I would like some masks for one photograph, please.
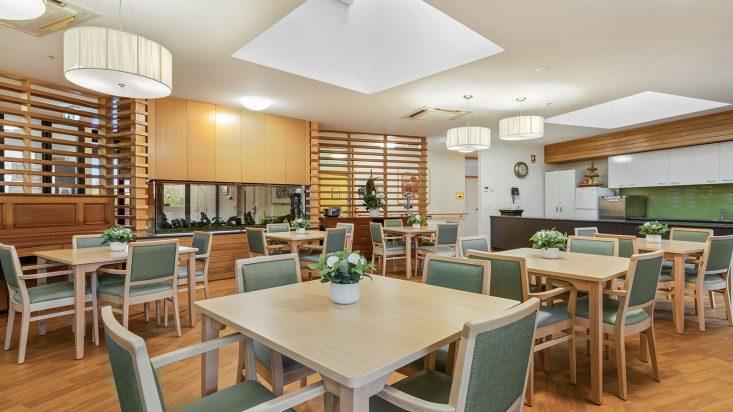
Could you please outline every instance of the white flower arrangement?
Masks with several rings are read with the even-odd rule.
[[[407,222],[411,224],[422,224],[424,223],[424,219],[419,215],[415,214],[413,214],[408,217]]]
[[[298,229],[308,229],[310,226],[310,221],[306,219],[302,218],[297,218],[292,221],[291,226]]]
[[[639,233],[646,235],[661,235],[668,232],[670,230],[668,225],[660,223],[659,221],[648,221],[638,227]]]
[[[567,235],[553,229],[549,230],[541,230],[535,233],[530,239],[532,242],[532,247],[536,249],[542,249],[557,248],[564,249],[568,239]]]
[[[102,235],[103,244],[108,244],[112,242],[127,243],[134,239],[134,233],[128,228],[121,226],[115,226],[104,231]]]

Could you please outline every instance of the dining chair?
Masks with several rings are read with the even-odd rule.
[[[347,233],[346,229],[340,228],[326,228],[322,247],[320,246],[314,245],[298,254],[302,265],[306,266],[318,262],[322,256],[329,256],[333,254],[347,250]],[[312,278],[313,271],[307,268],[308,274],[308,279]]]
[[[567,251],[569,252],[589,254],[609,256],[618,256],[619,250],[619,244],[618,239],[612,238],[607,238],[584,236],[568,236]]]
[[[281,253],[281,248],[276,245],[269,245],[265,233],[265,229],[254,227],[249,227],[245,228],[247,240],[249,257],[266,256],[273,254]]]
[[[473,260],[488,261],[491,266],[491,278],[489,290],[489,295],[524,302],[531,298],[536,298],[545,301],[567,295],[568,306],[566,308],[555,306],[540,306],[537,315],[537,327],[535,333],[536,342],[533,349],[535,353],[541,352],[544,359],[544,370],[549,373],[550,367],[550,351],[552,347],[567,342],[570,377],[571,384],[576,384],[575,323],[575,306],[577,298],[577,292],[574,286],[565,282],[554,281],[555,288],[542,292],[530,292],[529,276],[527,271],[525,258],[470,250],[467,257]],[[534,406],[534,367],[529,371],[527,393],[527,405]]]
[[[435,254],[445,256],[456,256],[458,237],[458,231],[459,225],[455,223],[446,223],[442,224],[438,224],[436,230],[435,242],[433,244],[425,245],[418,245],[415,251],[415,264],[414,275],[417,276],[420,260],[429,254]]]
[[[387,261],[392,260],[405,260],[409,258],[406,254],[406,245],[403,237],[389,237],[385,236],[383,227],[381,223],[370,222],[370,229],[372,241],[372,255],[378,259],[378,264],[381,264],[382,270],[382,275],[386,277],[386,269]]]
[[[177,291],[178,249],[178,239],[168,239],[140,242],[133,242],[128,245],[128,255],[124,270],[105,268],[100,268],[98,272],[117,276],[98,286],[99,300],[107,302],[120,306],[117,310],[122,316],[124,328],[128,327],[130,306],[138,304],[160,301],[172,303],[177,336],[181,336]]]
[[[638,237],[631,235],[621,235],[615,234],[597,233],[593,235],[593,237],[611,239],[618,239],[618,256],[623,257],[629,258],[633,255],[639,253],[637,241],[638,241]]]
[[[345,229],[347,233],[347,247],[349,251],[353,251],[353,239],[354,235],[355,225],[354,223],[349,223],[340,222],[336,223],[336,228],[339,229]]]
[[[404,224],[402,219],[385,219],[384,222],[384,227],[392,228],[395,227],[404,227]]]
[[[613,347],[616,357],[619,386],[619,397],[625,401],[628,396],[626,373],[626,363],[625,336],[637,334],[642,334],[642,354],[648,350],[651,357],[651,376],[655,381],[659,381],[658,363],[653,318],[655,298],[663,260],[663,250],[649,253],[637,254],[631,257],[624,284],[623,289],[607,289],[603,291],[602,314],[603,332],[614,339],[605,342]],[[590,326],[589,300],[587,296],[578,299],[576,303],[576,324],[587,330]],[[579,336],[589,340],[590,336],[581,331]]]
[[[465,256],[469,250],[474,250],[484,252],[490,252],[489,240],[487,235],[479,235],[477,236],[472,236],[458,237],[458,257]]]
[[[697,242],[706,242],[708,237],[710,237],[714,235],[713,229],[697,228],[672,227],[670,230],[670,234],[669,236],[670,240],[688,241]]]
[[[408,377],[392,385],[387,385],[376,395],[370,397],[369,410],[374,412],[404,410],[419,411],[516,411],[522,409],[533,346],[539,300],[535,298],[530,299],[505,311],[500,315],[468,322],[464,325],[460,340],[456,365],[453,377],[438,371],[428,369]]]
[[[237,293],[245,293],[282,286],[300,283],[301,277],[299,260],[297,254],[284,254],[276,256],[263,256],[236,260],[235,271]],[[278,395],[283,394],[283,387],[293,382],[300,381],[301,386],[305,386],[306,378],[315,372],[294,360],[271,349],[258,341],[254,341],[253,346],[257,372],[271,386],[274,393]],[[241,372],[246,369],[241,356],[238,371],[238,380],[241,380]],[[244,346],[240,344],[240,351],[244,351]]]
[[[291,229],[289,223],[286,222],[282,223],[274,223],[266,224],[265,229],[265,233],[288,233]],[[288,243],[283,241],[273,240],[274,241],[268,242],[272,249],[277,250],[287,250],[289,254],[289,247]]]
[[[164,396],[158,376],[158,370],[173,363],[210,352],[233,343],[240,343],[249,347],[252,341],[239,333],[232,334],[150,358],[144,340],[120,325],[115,318],[111,307],[106,306],[101,309],[108,355],[121,411],[161,411],[166,410]],[[279,398],[256,380],[256,374],[251,375],[244,381],[239,381],[234,385],[206,396],[184,407],[183,411],[240,411],[258,406],[263,411],[281,411],[318,396],[326,391],[321,381]]]
[[[692,296],[695,300],[695,306],[698,319],[698,327],[700,331],[705,331],[705,316],[704,299],[707,293],[711,295],[711,301],[714,301],[714,292],[723,294],[726,311],[726,315],[729,325],[733,325],[733,318],[731,314],[730,273],[731,259],[733,252],[733,235],[727,236],[712,236],[707,238],[704,251],[695,268],[685,268],[685,289],[683,293],[687,296]],[[674,280],[671,268],[663,267],[658,287],[670,297],[678,292],[674,289]]]
[[[101,247],[105,246],[104,240],[102,238],[102,234],[88,234],[84,235],[76,235],[72,236],[72,249],[79,249],[95,247]]]
[[[72,272],[68,270],[45,271],[65,265],[55,263],[21,266],[16,249],[12,246],[0,244],[0,265],[8,290],[8,318],[5,337],[4,350],[10,350],[15,314],[19,312],[21,316],[21,323],[18,358],[18,364],[24,363],[30,322],[43,320],[54,317],[74,314],[74,308],[51,312],[47,311],[67,307],[74,306],[75,294],[73,281],[62,281],[34,286],[27,286],[26,281],[62,276],[68,277]],[[89,307],[85,307],[85,311],[92,311],[93,317],[93,341],[97,346],[99,342],[97,310],[96,285],[94,279],[85,294],[85,302],[93,304]],[[37,271],[33,274],[23,274],[28,271]],[[33,312],[46,312],[33,316]]]
[[[577,236],[592,236],[599,232],[597,227],[577,227],[575,228],[574,229],[574,235]]]
[[[194,291],[204,289],[205,298],[209,299],[208,273],[211,251],[213,240],[213,233],[209,232],[197,231],[193,233],[192,247],[197,249],[195,257],[195,284]],[[177,268],[177,277],[178,293],[188,293],[188,265]],[[164,312],[165,326],[167,326],[168,318],[168,306],[164,303]],[[159,312],[158,302],[156,302],[156,308]],[[146,321],[147,319],[147,311],[146,313]]]

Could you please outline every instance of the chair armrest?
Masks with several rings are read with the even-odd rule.
[[[115,269],[107,268],[100,268],[96,271],[99,273],[105,273],[117,275],[126,275],[126,270]]]
[[[22,266],[21,269],[23,271],[34,270],[50,268],[52,267],[67,266],[66,264],[60,263],[45,263],[47,264],[42,264],[32,265]]]
[[[629,291],[623,290],[605,289],[604,291],[603,289],[603,294],[611,296],[619,296],[619,297],[623,296],[627,296],[628,292]]]
[[[271,400],[245,410],[245,412],[262,412],[283,411],[319,396],[325,393],[326,389],[324,383],[321,381],[306,386],[295,391],[290,392]]]
[[[455,408],[446,404],[440,404],[427,401],[398,390],[391,386],[385,386],[383,390],[376,395],[401,408],[413,412],[455,412]]]
[[[575,291],[574,287],[570,285],[562,285],[564,286],[557,287],[547,291],[539,292],[530,292],[528,297],[535,297],[541,300],[545,300],[551,298],[567,293]]]
[[[237,333],[207,341],[167,353],[151,358],[150,361],[154,369],[156,369],[184,359],[211,351],[216,350],[220,347],[243,340],[244,336],[238,333]]]
[[[70,270],[64,270],[66,271],[47,272],[43,273],[20,275],[19,278],[23,280],[38,279],[59,276],[70,275],[74,273]]]
[[[196,259],[203,258],[209,258],[210,256],[210,254],[206,253],[208,254],[204,254],[196,255],[195,256]]]

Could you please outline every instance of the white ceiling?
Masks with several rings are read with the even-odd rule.
[[[461,121],[446,124],[418,122],[403,118],[420,106],[463,107],[462,95],[473,93],[474,123],[491,127],[496,134],[498,119],[516,113],[515,97],[527,97],[526,111],[549,117],[649,90],[733,104],[733,3],[729,0],[627,0],[605,1],[569,0],[425,0],[429,4],[504,48],[504,52],[371,95],[364,94],[234,58],[230,55],[299,6],[302,0],[181,0],[175,1],[125,0],[134,7],[125,9],[125,29],[159,42],[169,48],[174,56],[173,95],[218,104],[237,106],[240,97],[248,95],[269,97],[274,103],[266,112],[318,121],[326,128],[438,136]],[[40,39],[0,25],[0,69],[63,83],[61,32]],[[89,23],[117,28],[117,0],[78,0],[78,3],[102,15]],[[604,129],[546,124],[544,143],[608,132]]]

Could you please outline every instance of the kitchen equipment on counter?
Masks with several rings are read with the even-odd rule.
[[[341,213],[341,208],[339,207],[329,207],[324,209],[323,214],[324,212],[324,217],[340,217]]]
[[[523,209],[507,208],[509,209],[499,209],[500,215],[503,216],[517,216],[521,217],[523,212]]]
[[[647,198],[644,196],[605,196],[599,199],[599,219],[636,219],[646,217],[646,212]]]
[[[584,220],[597,220],[599,217],[599,199],[602,197],[614,196],[614,191],[611,189],[599,187],[579,187],[575,189],[575,219]]]

